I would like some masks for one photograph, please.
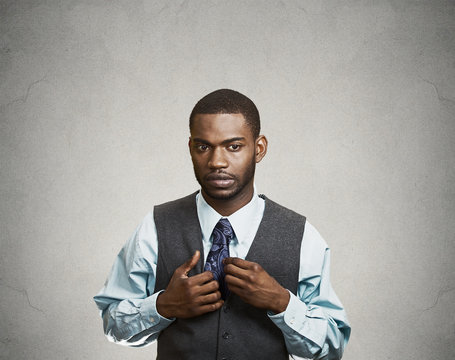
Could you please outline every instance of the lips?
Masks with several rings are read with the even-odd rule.
[[[206,176],[206,182],[211,185],[217,188],[225,188],[229,187],[234,183],[235,179],[232,177],[228,175],[224,174],[210,174]]]

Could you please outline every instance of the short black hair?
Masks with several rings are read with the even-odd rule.
[[[236,91],[229,89],[219,89],[208,94],[198,101],[192,110],[189,121],[190,132],[191,130],[194,118],[196,114],[241,114],[244,116],[246,124],[249,126],[255,139],[259,136],[260,130],[260,116],[257,108],[253,102],[246,96]]]

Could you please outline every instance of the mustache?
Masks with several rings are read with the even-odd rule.
[[[212,172],[214,173],[209,173],[209,174],[205,176],[205,180],[209,181],[218,180],[233,180],[237,178],[235,176],[225,172]]]

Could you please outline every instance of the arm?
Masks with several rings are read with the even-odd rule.
[[[290,300],[285,312],[277,314],[269,313],[269,317],[282,330],[289,353],[297,357],[333,360],[341,359],[345,347],[349,339],[350,333],[350,327],[347,321],[346,315],[341,303],[330,285],[329,274],[330,251],[326,248],[322,262],[322,270],[319,276],[303,278],[299,283],[297,296],[290,294]]]
[[[226,260],[225,272],[229,288],[246,302],[254,306],[269,310],[268,314],[270,318],[282,331],[288,351],[295,358],[301,357],[315,359],[340,359],[349,338],[350,330],[344,310],[330,284],[329,272],[330,264],[330,254],[329,250],[317,231],[307,222],[301,249],[299,279],[297,296],[284,289],[257,264],[239,259],[230,258]],[[288,299],[283,307],[284,291],[287,293]]]
[[[171,324],[173,320],[162,317],[156,309],[156,299],[159,294],[154,294],[156,268],[158,247],[156,231],[153,214],[149,213],[122,249],[115,260],[110,273],[103,288],[94,298],[103,319],[104,332],[109,341],[128,346],[146,346],[155,340],[161,331]]]
[[[213,274],[208,271],[188,278],[188,273],[198,262],[200,255],[199,250],[186,262],[176,269],[165,291],[154,293],[158,245],[153,215],[149,214],[119,254],[104,287],[94,299],[100,309],[103,320],[105,334],[109,340],[123,345],[139,347],[148,345],[158,338],[160,332],[166,328],[177,318],[185,318],[197,316],[220,308],[223,304],[217,282],[213,280]]]

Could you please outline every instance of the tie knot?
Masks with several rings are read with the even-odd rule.
[[[229,242],[233,237],[233,230],[231,225],[228,219],[222,217],[216,225],[213,234],[214,236],[213,243],[218,244],[229,244]]]

